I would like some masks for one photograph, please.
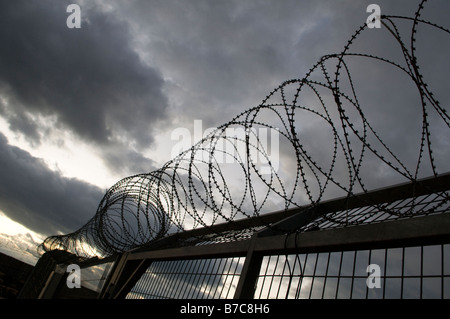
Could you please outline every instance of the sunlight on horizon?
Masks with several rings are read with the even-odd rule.
[[[0,210],[0,234],[5,234],[9,236],[15,236],[23,234],[27,234],[31,236],[32,240],[39,243],[43,241],[47,236],[36,232],[11,219],[5,214]]]
[[[116,182],[120,177],[113,174],[106,166],[100,157],[96,155],[93,147],[81,141],[69,132],[51,128],[51,120],[46,124],[51,133],[47,134],[46,138],[46,142],[39,145],[33,145],[33,142],[27,141],[24,136],[17,134],[10,130],[9,126],[3,117],[0,116],[0,130],[7,139],[9,145],[13,147],[17,147],[34,157],[42,160],[50,170],[55,172],[66,178],[74,178],[91,184],[101,188],[108,188]],[[46,122],[43,118],[39,122]]]

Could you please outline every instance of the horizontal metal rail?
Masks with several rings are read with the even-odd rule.
[[[448,173],[437,177],[427,178],[411,183],[406,183],[376,190],[351,197],[345,197],[332,200],[324,201],[314,206],[306,206],[277,212],[237,221],[196,229],[174,234],[160,240],[150,245],[138,248],[129,252],[130,258],[137,259],[141,258],[136,256],[144,256],[149,253],[159,255],[163,258],[162,253],[156,251],[163,249],[177,247],[177,243],[181,240],[218,233],[235,230],[242,230],[253,227],[267,226],[267,228],[259,232],[260,236],[270,236],[283,234],[297,228],[301,224],[328,213],[346,209],[350,209],[367,205],[373,205],[392,202],[409,198],[415,196],[419,196],[434,193],[442,192],[450,189],[450,174]],[[239,252],[240,247],[245,247],[247,240],[228,243],[215,243],[212,248],[207,245],[203,248],[199,248],[195,246],[174,248],[174,252],[178,252],[183,256],[190,251],[194,257],[198,250],[203,250],[207,251],[211,249],[223,252],[223,255],[232,254],[234,250],[229,247],[236,247]]]
[[[450,242],[450,213],[438,215],[419,217],[344,228],[279,235],[267,237],[257,237],[254,249],[254,253],[261,253],[266,255],[293,252],[353,250],[362,248],[367,249],[373,249],[381,247],[412,246],[419,244],[432,244],[436,242]],[[143,259],[162,260],[205,258],[236,256],[246,256],[252,241],[252,239],[240,241],[198,246],[181,247],[142,252],[129,253],[128,260],[139,260]]]
[[[145,247],[132,250],[123,255],[107,286],[103,291],[99,298],[124,298],[152,261],[175,260],[204,259],[231,257],[245,257],[245,262],[239,283],[234,298],[252,298],[261,263],[263,256],[281,254],[368,249],[389,248],[450,243],[450,215],[445,208],[440,214],[425,215],[358,225],[335,228],[306,231],[297,231],[299,226],[328,213],[338,212],[343,210],[393,202],[424,195],[441,193],[450,190],[450,173],[440,176],[380,189],[368,193],[321,202],[313,207],[307,206],[228,223],[188,231],[171,235]],[[184,241],[228,231],[244,230],[250,227],[260,227],[268,226],[255,232],[251,238],[226,242],[195,245],[195,239],[190,246]]]

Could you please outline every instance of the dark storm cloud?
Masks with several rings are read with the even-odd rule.
[[[174,116],[181,116],[190,121],[201,117],[205,127],[220,125],[246,109],[259,104],[270,91],[284,81],[294,78],[302,78],[313,64],[323,55],[341,52],[355,30],[364,24],[368,15],[366,9],[371,1],[288,1],[267,1],[263,0],[251,1],[210,1],[206,0],[186,1],[154,1],[116,2],[120,12],[124,12],[126,16],[132,16],[136,24],[137,33],[142,35],[141,48],[149,60],[155,61],[160,65],[171,84],[168,88],[174,109]],[[389,2],[383,1],[380,5],[384,13],[390,10],[397,14],[413,14],[417,4],[410,1]],[[389,50],[389,46],[381,43],[380,51]]]
[[[175,85],[171,93],[176,96],[182,93],[184,97],[175,103],[176,109],[189,119],[196,118],[201,114],[206,126],[219,126],[223,121],[260,102],[270,90],[286,79],[302,77],[312,63],[318,58],[311,50],[310,43],[304,43],[308,55],[299,54],[298,47],[303,44],[303,36],[320,28],[327,30],[334,24],[322,26],[321,21],[323,15],[334,21],[339,18],[339,14],[333,15],[333,11],[340,7],[332,2],[304,1],[233,1],[136,1],[132,3],[118,2],[119,9],[134,17],[140,34],[144,35],[145,39],[142,50],[163,67],[164,71]],[[316,39],[310,41],[315,45],[327,39]]]
[[[103,147],[100,151],[102,156],[107,159],[106,164],[110,170],[115,172],[117,174],[125,177],[131,174],[133,175],[139,173],[147,173],[155,170],[159,168],[155,162],[151,159],[145,156],[143,153],[131,148],[127,148],[119,145],[113,145],[109,147]]]
[[[43,161],[16,147],[9,145],[4,135],[0,133],[0,208],[9,218],[36,232],[46,235],[51,235],[60,232],[70,232],[77,229],[93,216],[103,195],[103,191],[97,187],[82,181],[75,179],[64,178],[57,173],[49,169]]]
[[[129,145],[134,144],[140,147],[148,147],[152,142],[152,124],[165,117],[167,102],[161,90],[164,83],[158,71],[144,64],[131,47],[131,37],[128,24],[122,21],[112,13],[106,13],[91,7],[82,9],[82,24],[80,29],[69,29],[66,25],[66,20],[69,15],[65,10],[69,2],[63,1],[3,1],[0,5],[0,38],[3,44],[0,49],[0,88],[2,95],[8,99],[8,106],[3,106],[2,114],[9,119],[11,129],[21,132],[33,141],[41,141],[45,137],[33,120],[34,115],[56,116],[58,126],[68,128],[87,141],[95,143],[99,146],[117,143]]]
[[[364,25],[369,14],[366,10],[371,1],[194,1],[175,1],[136,1],[132,3],[118,2],[121,11],[135,18],[137,33],[143,35],[142,49],[152,61],[157,61],[171,80],[169,91],[173,100],[174,115],[192,123],[192,119],[203,119],[203,127],[221,125],[249,107],[257,106],[270,91],[285,80],[303,77],[322,55],[340,53],[359,27]],[[347,61],[362,109],[367,119],[392,152],[405,163],[409,172],[413,175],[417,165],[422,135],[422,111],[419,96],[414,82],[399,71],[385,63],[364,59],[349,57]],[[433,92],[443,92],[438,96],[442,104],[448,104],[447,83],[448,67],[445,61],[449,47],[444,39],[434,41],[437,32],[421,25],[416,45],[420,64],[427,83],[433,84]],[[376,55],[407,67],[401,48],[386,28],[367,30],[352,43],[350,52]],[[446,137],[448,131],[441,119],[429,118],[436,134],[432,136],[435,149],[436,160],[444,170],[449,168],[445,161],[448,156]],[[420,1],[380,1],[381,14],[414,17]],[[448,25],[445,8],[449,6],[446,1],[433,1],[426,5],[422,18]],[[307,125],[299,115],[296,125],[312,145],[327,138],[325,131],[315,127],[304,130]],[[370,165],[366,172],[370,180],[377,180],[382,174],[373,175],[373,166],[384,171],[377,158],[370,158],[366,153],[366,163]],[[410,49],[411,20],[398,21],[406,46]],[[343,93],[353,96],[344,75],[341,82]],[[319,158],[332,156],[332,148],[322,146]],[[319,107],[303,97],[298,102],[312,108]],[[430,167],[424,167],[426,160],[422,158],[421,168],[425,175],[431,174]],[[329,108],[337,109],[330,94]],[[320,82],[326,81],[319,68]],[[333,78],[335,66],[328,69]],[[387,150],[381,150],[383,156],[389,155]],[[354,142],[353,146],[358,150],[358,143]],[[429,37],[425,31],[433,31]],[[287,100],[292,101],[292,95]]]

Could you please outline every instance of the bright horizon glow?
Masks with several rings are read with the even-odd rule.
[[[99,157],[95,153],[92,147],[81,141],[67,131],[53,130],[47,125],[52,131],[46,141],[40,145],[33,145],[22,136],[11,131],[8,124],[3,117],[0,117],[0,131],[6,136],[9,145],[17,147],[29,153],[36,158],[42,159],[50,170],[57,172],[63,177],[70,178],[74,178],[84,181],[102,188],[108,188],[114,184],[120,177],[115,175],[107,168]]]
[[[11,219],[4,213],[0,210],[0,233],[6,234],[12,236],[29,233],[33,238],[34,240],[38,241],[43,239],[44,235],[35,232],[26,227],[19,223],[14,221]]]

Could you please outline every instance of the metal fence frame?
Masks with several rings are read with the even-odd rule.
[[[302,227],[330,213],[361,207],[393,202],[430,194],[444,194],[447,202],[450,185],[450,173],[439,176],[385,188],[354,196],[325,201],[314,206],[307,206],[246,219],[173,234],[143,247],[103,259],[97,258],[82,260],[73,256],[71,260],[66,254],[63,262],[52,260],[52,270],[41,273],[36,269],[25,286],[21,298],[75,298],[124,299],[152,263],[156,261],[165,261],[244,257],[245,259],[234,295],[234,299],[253,299],[264,256],[386,248],[421,246],[450,243],[450,215],[448,209],[436,214],[432,211],[427,215],[397,219],[351,226],[326,229],[309,229],[298,231]],[[112,267],[104,275],[105,282],[101,291],[96,293],[83,295],[78,289],[65,289],[65,281],[68,275],[64,270],[67,265],[76,262],[83,268],[114,262]],[[246,233],[240,240],[215,241],[213,235],[235,231]],[[29,290],[36,278],[46,278],[46,283],[35,289],[34,295],[23,293]]]
[[[183,260],[205,258],[246,257],[234,297],[236,299],[246,299],[253,298],[263,258],[268,255],[280,254],[367,249],[405,247],[450,243],[450,214],[444,213],[341,228],[295,232],[299,227],[330,212],[358,207],[362,205],[393,202],[410,198],[410,197],[442,192],[449,189],[450,181],[450,173],[436,178],[423,179],[417,182],[398,185],[355,196],[325,201],[314,207],[309,206],[219,225],[172,235],[149,246],[136,249],[123,254],[116,266],[110,280],[100,295],[99,298],[124,298],[146,270],[152,261],[171,260]],[[205,235],[233,230],[237,231],[264,225],[268,226],[253,233],[251,238],[236,241],[186,246],[180,244],[183,239],[200,237]]]

